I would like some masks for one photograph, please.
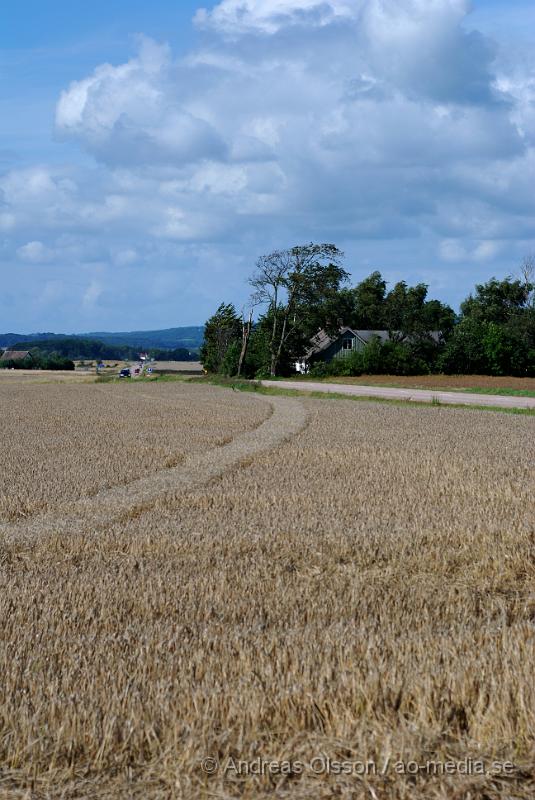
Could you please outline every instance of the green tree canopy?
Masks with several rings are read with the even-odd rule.
[[[257,263],[256,272],[250,280],[257,302],[264,304],[271,319],[271,331],[268,344],[270,356],[270,375],[276,375],[285,350],[292,349],[297,357],[302,354],[310,338],[327,321],[325,316],[333,312],[331,303],[342,284],[350,277],[341,265],[343,254],[334,244],[311,244],[275,251],[260,258]]]
[[[239,350],[237,346],[241,336],[241,324],[236,312],[234,305],[221,303],[214,315],[206,322],[204,340],[200,350],[200,359],[203,366],[208,372],[215,373],[224,372],[232,373],[233,369],[232,364],[231,353],[236,353],[236,362],[239,355]]]
[[[514,317],[532,309],[530,301],[534,285],[527,281],[508,277],[501,281],[493,278],[486,283],[476,285],[475,294],[469,296],[461,305],[461,317],[470,318],[479,322],[502,324],[509,322]]]
[[[379,271],[374,271],[350,291],[353,297],[353,313],[351,324],[355,329],[370,330],[377,330],[385,328],[385,308],[386,282]]]

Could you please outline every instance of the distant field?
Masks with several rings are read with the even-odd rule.
[[[174,361],[158,361],[151,365],[155,371],[186,373],[201,374],[203,373],[202,363],[189,361],[184,362]]]
[[[94,382],[95,376],[88,371],[87,372],[51,370],[18,370],[0,369],[0,387],[7,385],[38,383],[83,383]]]
[[[530,800],[534,797],[535,659],[534,419],[458,409],[259,396],[205,385],[171,382],[66,386],[0,386],[10,456],[1,479],[14,498],[7,509],[25,508],[29,525],[48,493],[64,515],[69,501],[90,485],[107,485],[161,469],[167,457],[193,453],[205,470],[224,460],[227,449],[243,439],[243,454],[219,474],[143,503],[133,492],[131,512],[117,521],[95,526],[89,517],[85,532],[60,532],[51,516],[41,535],[25,535],[20,517],[0,528],[0,610],[4,647],[0,652],[0,795],[7,797],[229,800],[391,800]],[[270,402],[286,403],[277,413],[283,441],[253,456],[248,450],[270,423]],[[298,433],[286,434],[284,415],[298,412],[304,419]],[[275,774],[259,766],[271,762],[292,764],[292,773]],[[483,765],[487,773],[466,772],[469,759]],[[459,765],[449,772],[439,771],[447,762]]]
[[[467,375],[458,376],[440,375],[408,376],[382,375],[364,375],[356,377],[339,377],[320,379],[326,382],[350,384],[375,385],[380,385],[405,388],[411,388],[453,390],[462,390],[475,392],[500,394],[515,393],[535,396],[535,378],[520,378],[501,376],[489,376]]]

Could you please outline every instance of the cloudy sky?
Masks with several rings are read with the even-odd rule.
[[[241,305],[247,297],[246,280],[258,255],[276,248],[312,241],[332,241],[344,249],[354,281],[379,268],[388,280],[426,281],[432,294],[456,306],[476,282],[515,271],[524,255],[535,250],[535,11],[532,0],[270,0],[160,0],[152,5],[143,0],[6,0],[0,34],[0,332],[142,329],[202,323],[222,299]]]

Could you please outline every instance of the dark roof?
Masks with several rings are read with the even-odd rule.
[[[307,358],[325,351],[331,344],[348,333],[359,338],[366,343],[370,341],[375,336],[385,342],[389,337],[388,331],[380,330],[355,330],[345,326],[340,329],[339,335],[333,337],[329,336],[324,330],[320,330],[311,340],[311,347],[306,354]]]
[[[31,356],[30,351],[26,350],[25,351],[11,350],[5,350],[0,357],[0,360],[6,361],[9,360],[21,360]]]
[[[359,330],[344,326],[340,330],[337,336],[331,337],[322,329],[310,340],[311,346],[306,354],[306,358],[309,358],[324,351],[334,342],[341,338],[348,333],[360,339],[367,344],[373,337],[378,338],[383,342],[390,340],[390,333],[386,330]],[[441,331],[430,331],[428,335],[437,342],[441,339]]]

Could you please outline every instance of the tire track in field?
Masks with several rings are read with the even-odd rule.
[[[92,497],[76,500],[68,511],[46,513],[13,523],[0,524],[0,533],[7,542],[15,538],[53,533],[84,533],[104,528],[111,523],[128,517],[137,512],[142,513],[154,506],[157,500],[187,491],[223,474],[227,470],[248,458],[274,448],[299,433],[307,425],[308,415],[301,402],[293,398],[268,397],[274,413],[254,430],[239,434],[229,443],[204,453],[191,454],[178,466],[156,472],[127,484],[104,490]]]

